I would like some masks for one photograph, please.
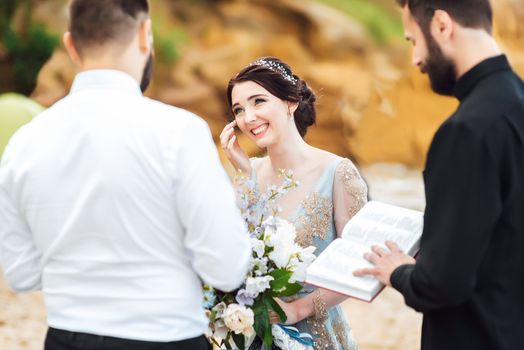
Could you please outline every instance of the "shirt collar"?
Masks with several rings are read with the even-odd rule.
[[[91,89],[108,89],[124,91],[137,94],[142,95],[138,82],[133,77],[126,73],[118,70],[104,69],[98,69],[94,70],[90,70],[78,73],[75,78],[71,88],[71,94],[82,90]]]
[[[511,67],[507,58],[505,55],[500,55],[484,60],[475,66],[459,78],[455,87],[454,94],[461,102],[465,99],[479,82],[484,78],[495,73],[500,71],[511,70]]]

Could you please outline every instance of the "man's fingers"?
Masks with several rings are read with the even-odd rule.
[[[365,253],[364,256],[365,259],[372,263],[376,265],[377,262],[379,258],[379,256],[373,253]]]
[[[395,242],[391,241],[386,241],[385,243],[388,249],[392,252],[398,253],[402,253],[402,250],[400,248]]]
[[[369,276],[376,276],[380,274],[379,269],[375,268],[363,268],[365,269],[360,269],[353,272],[353,275],[358,277]]]
[[[376,245],[373,245],[371,248],[372,252],[373,252],[380,257],[382,257],[388,254],[388,252],[381,247]]]

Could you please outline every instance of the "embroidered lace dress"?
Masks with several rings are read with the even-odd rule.
[[[341,232],[345,224],[367,202],[367,186],[360,176],[356,168],[350,160],[338,157],[331,161],[318,180],[306,189],[302,188],[303,199],[293,213],[281,216],[294,223],[297,229],[297,243],[303,246],[313,245],[317,248],[314,254],[319,255]],[[311,334],[315,339],[314,349],[323,350],[356,350],[358,347],[352,335],[351,329],[341,307],[337,306],[327,309],[319,297],[315,297],[315,315],[292,325],[301,332]],[[295,296],[284,300],[289,302],[316,292],[317,288],[309,285],[304,285],[303,289]],[[249,349],[260,349],[262,344],[253,344]],[[254,161],[252,159],[253,171],[252,176],[256,177]]]

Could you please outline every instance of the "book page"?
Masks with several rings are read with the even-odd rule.
[[[383,287],[373,276],[359,277],[352,276],[354,270],[374,266],[364,258],[364,253],[369,252],[372,245],[384,246],[384,241],[389,240],[396,242],[403,251],[412,255],[416,252],[422,232],[423,220],[423,213],[382,203],[371,201],[364,206],[346,225],[343,231],[341,239],[337,239],[328,246],[313,263],[308,270],[306,282],[365,300],[371,300],[376,293]]]
[[[379,245],[384,246],[384,241],[389,240],[394,241],[401,248],[403,252],[412,253],[414,247],[420,238],[422,232],[423,222],[423,217],[421,212],[398,207],[379,202],[371,201],[352,219],[348,223],[345,227],[342,234],[342,238],[353,240],[364,243],[369,247],[373,245]]]

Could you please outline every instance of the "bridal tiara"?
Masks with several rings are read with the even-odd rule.
[[[287,69],[282,65],[273,61],[269,61],[264,59],[260,59],[251,63],[249,66],[261,66],[266,68],[274,72],[278,73],[286,80],[290,82],[294,85],[298,84],[297,83],[297,79],[295,78],[290,74],[289,74]]]

